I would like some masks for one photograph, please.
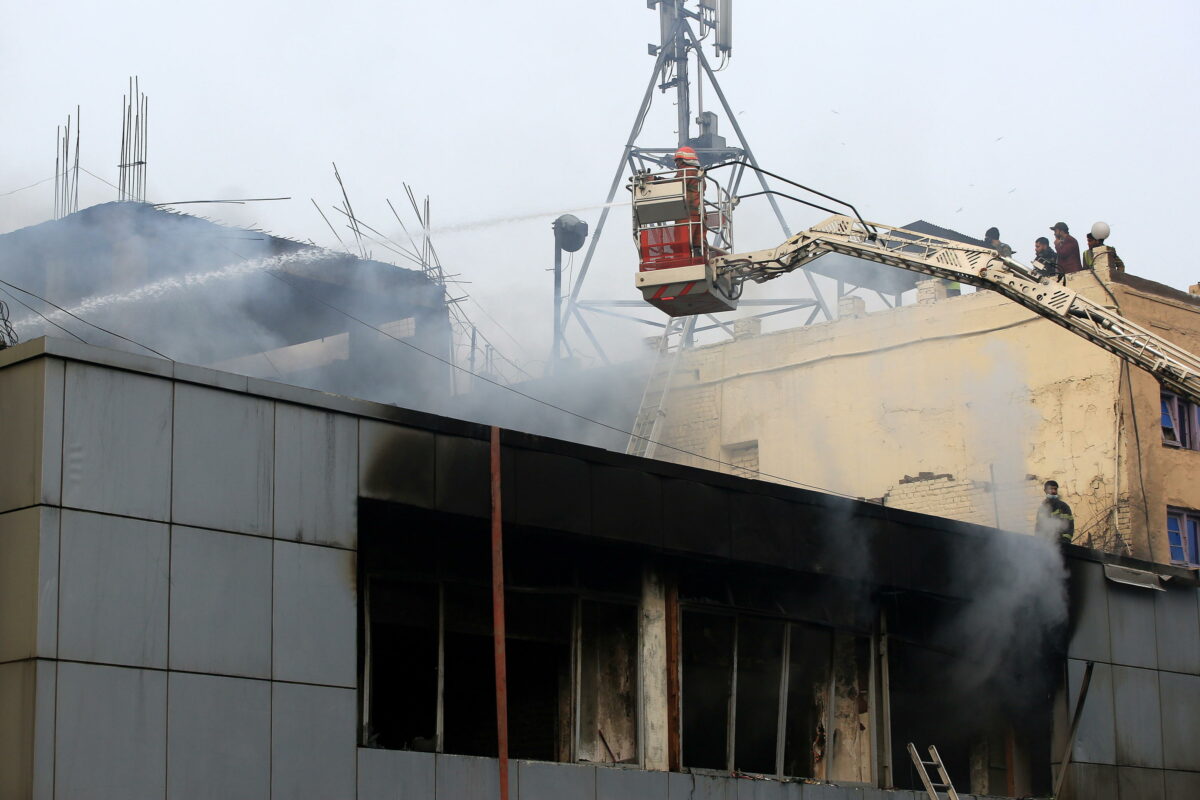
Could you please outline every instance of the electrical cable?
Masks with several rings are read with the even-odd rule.
[[[44,320],[55,327],[73,337],[84,344],[88,344],[87,341],[72,331],[51,320],[39,311],[21,300],[17,297],[6,290],[0,289],[2,291],[13,300]]]
[[[0,193],[0,197],[6,197],[37,186],[60,177],[66,173],[59,173],[49,177],[28,185],[2,193]]]
[[[6,303],[0,300],[0,349],[16,345],[20,341],[10,321],[9,309]]]
[[[503,390],[580,420],[614,432],[639,439],[663,448],[706,461],[719,466],[734,468],[734,464],[661,442],[656,442],[645,437],[533,396],[484,375],[480,375],[435,354],[422,349],[404,339],[392,335],[298,286],[272,270],[268,268],[265,272],[310,299],[354,321],[410,348],[415,351]],[[756,475],[853,500],[860,500],[858,497],[754,469]]]
[[[61,312],[83,323],[112,336],[142,348],[168,361],[173,361],[173,359],[150,347],[113,331],[102,327],[82,318],[46,299],[34,293],[0,279],[0,284],[16,290],[35,298],[51,306]],[[50,320],[45,315],[39,314],[44,319]],[[85,341],[77,336],[81,341]]]

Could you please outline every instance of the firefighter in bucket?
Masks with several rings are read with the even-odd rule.
[[[705,231],[703,221],[703,177],[698,156],[694,149],[688,146],[679,147],[675,155],[676,177],[684,181],[688,218],[677,220],[677,224],[687,226],[691,255],[695,258],[705,258]]]

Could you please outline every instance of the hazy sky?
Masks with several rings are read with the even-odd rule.
[[[245,196],[291,195],[287,202],[180,207],[230,224],[255,224],[280,235],[338,246],[309,199],[327,208],[341,199],[329,163],[336,160],[359,217],[398,236],[384,199],[404,201],[403,181],[432,200],[437,247],[448,270],[472,282],[462,287],[520,343],[508,341],[476,304],[464,308],[514,358],[536,372],[549,349],[552,246],[550,223],[557,212],[602,203],[653,64],[645,46],[659,37],[657,17],[642,0],[463,2],[257,3],[21,3],[9,0],[0,36],[0,133],[7,155],[0,163],[0,195],[54,174],[54,127],[82,105],[82,166],[116,184],[122,93],[134,73],[150,98],[148,198],[151,202]],[[734,4],[734,50],[720,81],[762,166],[855,202],[868,219],[898,225],[920,218],[976,236],[994,224],[1023,261],[1054,221],[1067,221],[1080,240],[1093,221],[1104,219],[1130,271],[1183,289],[1200,278],[1188,248],[1200,170],[1196,152],[1200,4],[1179,2],[894,2],[820,3],[797,0],[740,0]],[[633,299],[635,260],[626,208],[613,212],[584,296]],[[45,220],[52,212],[53,181],[0,198],[0,233]],[[761,207],[747,203],[737,221],[738,249],[764,247],[782,240]],[[672,96],[658,94],[639,144],[670,147],[676,140]],[[116,191],[85,174],[80,180],[81,206],[113,200]],[[804,294],[798,275],[770,287],[778,295]],[[611,331],[632,340],[652,329],[619,322]],[[819,212],[789,211],[793,228],[820,221]],[[533,219],[469,228],[455,226],[542,213]],[[599,211],[576,212],[594,225]]]

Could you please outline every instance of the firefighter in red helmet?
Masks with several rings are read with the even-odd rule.
[[[702,194],[703,177],[698,156],[694,149],[689,146],[682,146],[675,152],[676,177],[684,180],[688,218],[676,221],[688,226],[693,256],[704,257],[705,232],[703,223]]]

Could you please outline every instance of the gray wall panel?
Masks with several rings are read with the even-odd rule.
[[[741,779],[734,782],[737,800],[788,800],[799,795],[793,795],[788,791],[793,785],[786,784],[775,781]],[[844,800],[845,792],[834,795],[829,795],[829,800]]]
[[[596,800],[596,768],[588,765],[579,765],[521,761],[517,763],[519,769],[518,780],[520,800]]]
[[[1117,767],[1110,765],[1102,765],[1083,763],[1071,763],[1068,777],[1061,796],[1062,800],[1118,800]]]
[[[171,381],[84,364],[66,364],[63,482],[63,505],[160,521],[169,519],[172,400],[173,390]]]
[[[1121,800],[1164,800],[1165,796],[1164,776],[1162,770],[1127,767],[1118,767],[1118,787]]]
[[[29,506],[40,502],[61,505],[62,390],[64,363],[55,359],[36,359],[0,369],[0,441],[4,442],[5,470],[0,482],[0,512]]]
[[[684,773],[668,773],[668,800],[737,800],[736,788],[731,785],[729,780],[717,777]]]
[[[364,497],[429,508],[435,507],[435,436],[431,432],[362,419],[359,425],[359,494]]]
[[[57,652],[58,581],[60,511],[56,508],[42,506],[0,514],[0,652],[0,662],[39,656],[54,658]]]
[[[350,687],[356,686],[357,657],[356,644],[357,625],[355,591],[355,554],[349,551],[275,540],[274,545],[273,657],[272,671],[274,679]]]
[[[271,534],[273,442],[273,402],[181,383],[176,384],[172,489],[173,522],[187,525],[263,535]]]
[[[1111,652],[1108,615],[1108,591],[1101,564],[1079,559],[1069,559],[1070,585],[1072,620],[1072,634],[1069,646],[1069,657],[1100,662],[1111,662]]]
[[[353,690],[283,683],[273,683],[272,694],[271,788],[273,797],[291,800],[326,800],[354,797],[356,781],[356,694]]]
[[[1150,670],[1129,667],[1113,666],[1113,689],[1118,765],[1157,768],[1163,767],[1158,673]]]
[[[69,510],[62,512],[59,614],[59,650],[60,658],[160,668],[165,667],[167,654],[169,527],[165,524]]]
[[[1087,762],[1099,764],[1116,764],[1115,724],[1111,665],[1096,662],[1085,702],[1072,757],[1077,762]],[[1085,664],[1077,659],[1069,659],[1068,664],[1068,702],[1072,712],[1077,701]]]
[[[168,678],[168,796],[170,800],[229,800],[267,797],[270,789],[271,685],[265,681],[171,672]]]
[[[30,660],[0,664],[0,798],[21,798],[29,796],[32,784],[31,755],[34,733],[33,706],[27,701],[35,692],[35,662]]]
[[[1197,597],[1200,593],[1194,587],[1169,585],[1165,592],[1155,592],[1156,630],[1159,669],[1200,675],[1200,614],[1198,610]]]
[[[1188,772],[1164,771],[1165,794],[1166,800],[1195,800],[1200,797],[1200,772]]]
[[[87,798],[91,800],[151,800],[165,797],[166,733],[166,672],[63,662],[59,664],[56,723],[55,790],[57,798]]]
[[[272,544],[270,540],[250,536],[173,526],[171,540],[171,583],[169,664],[172,669],[266,678],[271,676]]]
[[[38,660],[36,664],[35,704],[34,708],[32,800],[51,800],[53,796],[56,702],[58,666],[56,661]]]
[[[497,759],[465,756],[437,755],[436,760],[436,797],[440,800],[454,800],[461,798],[475,800],[499,800],[499,769]],[[518,787],[518,767],[516,761],[509,761],[509,798],[519,798]]]
[[[667,772],[612,768],[596,768],[596,800],[668,800],[668,776]]]
[[[1155,596],[1163,593],[1155,591],[1109,583],[1108,604],[1112,653],[1111,663],[1153,669],[1158,667],[1155,627]]]
[[[435,769],[436,755],[429,753],[363,748],[357,750],[358,762],[358,789],[357,800],[432,800],[435,796]]]
[[[1162,716],[1163,765],[1166,769],[1200,771],[1200,677],[1167,672],[1158,674]]]
[[[274,523],[275,537],[352,548],[356,544],[358,480],[358,420],[353,417],[282,404],[276,406],[275,431]]]

